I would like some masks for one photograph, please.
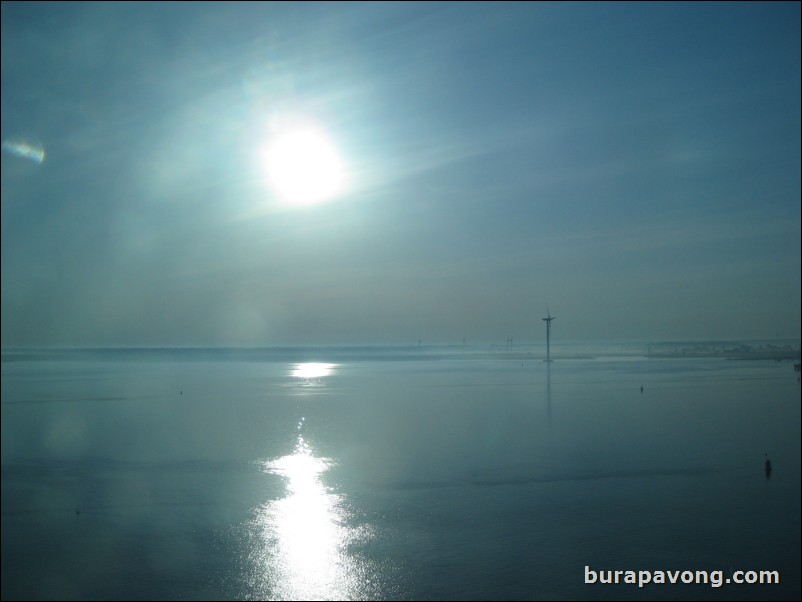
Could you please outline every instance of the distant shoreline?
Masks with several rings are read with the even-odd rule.
[[[683,343],[679,344],[662,344],[650,346],[647,357],[656,359],[665,358],[720,358],[732,360],[756,360],[791,361],[800,359],[800,349],[798,344],[788,344],[780,345],[768,343],[757,345],[752,345],[744,343],[726,344]]]
[[[529,342],[506,348],[492,344],[458,345],[322,345],[241,347],[226,346],[186,347],[11,347],[2,349],[2,361],[99,359],[116,361],[170,359],[180,361],[206,360],[261,361],[352,361],[391,360],[484,359],[518,361],[540,361],[546,358],[542,344]],[[800,345],[798,341],[784,339],[771,341],[693,341],[659,342],[563,343],[552,347],[552,356],[555,361],[575,360],[608,360],[706,359],[741,360],[800,361]]]

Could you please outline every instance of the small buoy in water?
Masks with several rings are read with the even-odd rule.
[[[772,470],[772,465],[770,460],[767,456],[767,453],[766,455],[765,466],[765,471],[766,477],[768,480],[771,476]]]

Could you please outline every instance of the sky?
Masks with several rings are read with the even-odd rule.
[[[705,340],[800,338],[800,4],[795,2],[717,3],[26,3],[2,2],[2,346],[140,346],[370,344],[539,342],[545,338],[546,303],[553,316],[552,340]],[[329,198],[310,203],[289,202],[271,179],[277,159],[266,159],[268,145],[299,124],[311,124],[338,157],[341,188]],[[306,164],[300,177],[317,181],[316,166]]]

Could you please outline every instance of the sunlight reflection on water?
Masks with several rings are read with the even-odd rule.
[[[365,597],[362,584],[364,571],[360,562],[347,554],[347,546],[361,536],[356,530],[345,525],[347,516],[343,496],[332,493],[321,481],[321,475],[333,465],[329,459],[317,457],[299,434],[294,454],[264,462],[264,471],[286,478],[287,494],[284,498],[267,502],[258,511],[255,526],[257,541],[252,557],[254,573],[251,589],[254,598],[292,600],[356,599]]]
[[[334,368],[334,364],[309,362],[297,364],[292,371],[291,376],[307,380],[319,379],[332,374]]]

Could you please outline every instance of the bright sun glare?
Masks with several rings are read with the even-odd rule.
[[[264,166],[269,183],[281,200],[289,204],[302,205],[312,204],[331,199],[342,193],[344,186],[344,167],[336,148],[324,131],[313,126],[304,125],[285,129],[274,136],[265,147],[263,153]]]

